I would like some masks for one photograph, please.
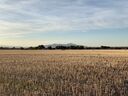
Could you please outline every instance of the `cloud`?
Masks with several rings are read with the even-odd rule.
[[[0,0],[0,37],[5,36],[23,36],[27,34],[36,34],[44,32],[72,32],[74,31],[85,32],[89,30],[97,29],[110,28],[121,28],[128,27],[128,9],[127,4],[128,6],[128,1],[126,0],[121,0],[123,1],[117,0],[67,0]]]

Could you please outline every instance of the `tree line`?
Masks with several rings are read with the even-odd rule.
[[[90,49],[94,50],[92,49],[128,49],[128,47],[113,47],[107,46],[93,47],[86,47],[82,45],[76,45],[72,46],[74,45],[68,46],[64,46],[62,45],[54,47],[50,46],[46,47],[45,45],[38,45],[40,46],[32,47],[26,47],[28,48],[24,47],[0,47],[1,51],[2,49],[5,50],[55,50],[59,49],[63,50],[74,49],[72,50],[78,49],[83,50],[81,49],[86,49],[86,50]]]

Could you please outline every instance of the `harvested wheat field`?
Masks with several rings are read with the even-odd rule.
[[[54,50],[48,51],[50,50],[34,50],[36,51],[28,50],[1,50],[0,53],[0,96],[128,96],[128,51],[126,50],[72,50]]]

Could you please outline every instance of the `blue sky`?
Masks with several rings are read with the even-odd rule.
[[[103,45],[116,46],[128,46],[128,0],[0,0],[0,45],[19,46],[34,46],[40,44],[62,43],[73,43],[82,44],[88,46],[99,46]]]

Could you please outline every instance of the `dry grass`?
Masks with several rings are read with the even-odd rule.
[[[103,51],[105,50],[97,51],[99,50],[91,51],[93,50],[87,51],[81,51],[79,50],[75,51],[71,50],[65,51],[20,51],[17,50],[11,51],[4,50],[6,51],[0,51],[0,96],[128,96],[128,51],[126,50],[118,51],[113,50]]]

